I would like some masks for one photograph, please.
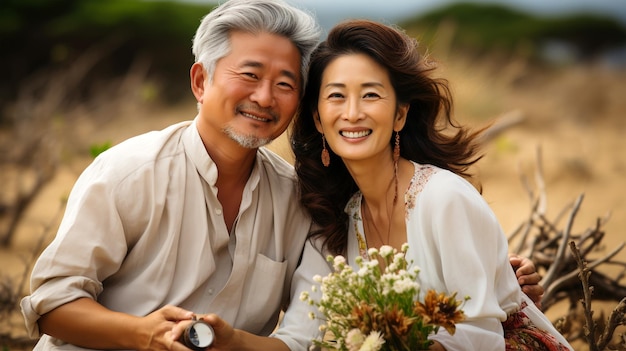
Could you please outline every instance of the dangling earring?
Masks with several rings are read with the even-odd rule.
[[[399,132],[396,131],[395,138],[395,142],[393,152],[393,160],[396,167],[400,156],[400,141]]]
[[[396,204],[398,195],[398,165],[400,154],[400,140],[399,133],[400,132],[396,131],[395,138],[395,142],[393,151],[394,173],[395,190],[394,197],[393,201],[394,205]]]
[[[330,157],[329,152],[326,147],[324,135],[322,133],[323,150],[322,148],[321,157],[322,164],[326,167],[328,167],[330,163]]]

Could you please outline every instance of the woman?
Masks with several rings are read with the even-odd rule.
[[[420,267],[421,286],[425,290],[429,289],[471,297],[463,307],[467,318],[452,337],[443,330],[432,337],[434,350],[567,350],[572,348],[521,290],[507,259],[507,241],[493,213],[474,186],[469,183],[468,167],[479,160],[477,138],[481,131],[472,132],[455,124],[452,115],[452,100],[446,81],[430,78],[434,66],[418,53],[416,42],[398,29],[371,21],[348,21],[334,27],[313,54],[301,112],[295,121],[291,140],[296,159],[295,164],[300,183],[301,201],[320,228],[312,235],[323,243],[324,252],[345,255],[353,266],[358,255],[367,256],[367,248],[389,245],[399,249],[403,243],[408,242],[407,259]]]

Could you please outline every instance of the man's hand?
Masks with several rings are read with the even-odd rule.
[[[541,302],[544,292],[544,288],[538,283],[541,281],[541,277],[537,272],[534,263],[528,258],[514,254],[509,254],[510,261],[522,290],[535,304],[541,310]]]
[[[178,307],[167,305],[152,313],[143,318],[143,322],[144,330],[150,332],[150,336],[145,339],[143,350],[188,350],[185,346],[179,343],[175,342],[179,335],[175,335],[173,331],[176,330],[176,326],[181,325],[187,326],[192,321],[193,313]]]
[[[285,343],[277,338],[256,335],[235,328],[216,314],[208,314],[206,315],[198,315],[197,318],[211,325],[213,329],[215,336],[213,343],[209,349],[223,351],[264,351],[268,350],[277,351],[290,351]],[[178,340],[191,321],[182,321],[171,330],[171,334],[174,340]],[[182,343],[176,342],[171,350],[177,351],[179,346],[185,348]]]

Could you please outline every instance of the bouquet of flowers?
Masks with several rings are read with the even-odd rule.
[[[326,321],[320,328],[327,336],[319,340],[313,340],[314,344],[323,348],[344,351],[392,351],[428,349],[431,342],[426,338],[443,326],[452,335],[455,331],[455,324],[465,318],[461,306],[469,297],[461,301],[456,300],[456,293],[448,296],[433,290],[427,292],[423,300],[420,300],[420,287],[416,279],[420,270],[416,267],[411,268],[404,257],[409,245],[404,244],[400,252],[389,246],[383,246],[379,249],[370,249],[368,253],[372,260],[367,261],[358,256],[357,261],[360,270],[354,271],[342,256],[328,257],[328,261],[333,264],[334,271],[325,277],[315,276],[314,280],[320,284],[321,299],[317,300],[313,298],[313,293],[318,294],[318,286],[312,286],[312,292],[302,292],[300,299],[316,307]],[[317,318],[316,313],[310,312],[309,318]],[[384,267],[379,262],[379,257]]]

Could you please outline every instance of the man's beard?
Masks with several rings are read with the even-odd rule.
[[[245,135],[238,133],[231,127],[227,126],[223,130],[226,135],[241,146],[245,148],[252,149],[256,149],[262,146],[269,144],[274,138],[260,138],[256,136],[252,135]]]

